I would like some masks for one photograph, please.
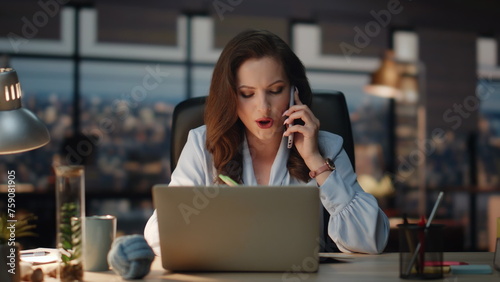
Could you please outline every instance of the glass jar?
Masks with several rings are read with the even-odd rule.
[[[84,186],[84,167],[76,165],[62,165],[54,167],[56,178],[56,186],[57,247],[61,258],[58,270],[58,278],[62,281],[83,281],[83,259],[82,255],[83,249],[85,211]]]

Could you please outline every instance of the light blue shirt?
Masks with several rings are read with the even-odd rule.
[[[318,138],[318,144],[324,157],[334,160],[336,168],[320,187],[320,200],[330,215],[328,226],[328,234],[342,252],[355,252],[373,254],[382,253],[387,243],[389,232],[389,222],[387,216],[378,206],[376,199],[371,194],[365,193],[358,183],[350,161],[342,146],[343,140],[340,136],[320,130]],[[181,154],[176,168],[172,174],[170,185],[175,186],[206,186],[213,185],[218,174],[213,165],[211,154],[205,148],[206,132],[206,127],[202,126],[190,131],[186,144]],[[281,186],[305,183],[290,176],[286,165],[289,154],[289,150],[286,145],[286,138],[283,139],[271,169],[269,185]],[[243,146],[243,169],[242,177],[244,185],[258,185],[254,173],[249,147],[245,138]],[[147,223],[145,229],[145,238],[158,256],[160,254],[160,248],[156,210]],[[317,180],[313,179],[306,184],[317,188]]]

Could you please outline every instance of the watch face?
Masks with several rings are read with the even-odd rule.
[[[332,171],[335,170],[335,165],[333,161],[331,159],[327,158],[326,161],[326,163]]]

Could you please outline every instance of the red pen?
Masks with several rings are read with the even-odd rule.
[[[436,261],[428,261],[426,262],[425,262],[424,266],[443,266],[460,265],[468,265],[469,263],[461,261],[442,261],[444,262]]]
[[[420,228],[418,232],[419,242],[420,243],[419,256],[418,269],[419,273],[423,273],[424,271],[425,257],[425,234],[424,230],[426,225],[425,217],[421,215],[420,221],[417,223]]]

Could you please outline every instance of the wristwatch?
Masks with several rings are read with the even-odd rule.
[[[334,163],[331,159],[327,158],[325,160],[325,164],[321,166],[321,167],[314,171],[310,171],[308,175],[312,178],[314,178],[318,175],[326,171],[334,171],[336,168]]]

